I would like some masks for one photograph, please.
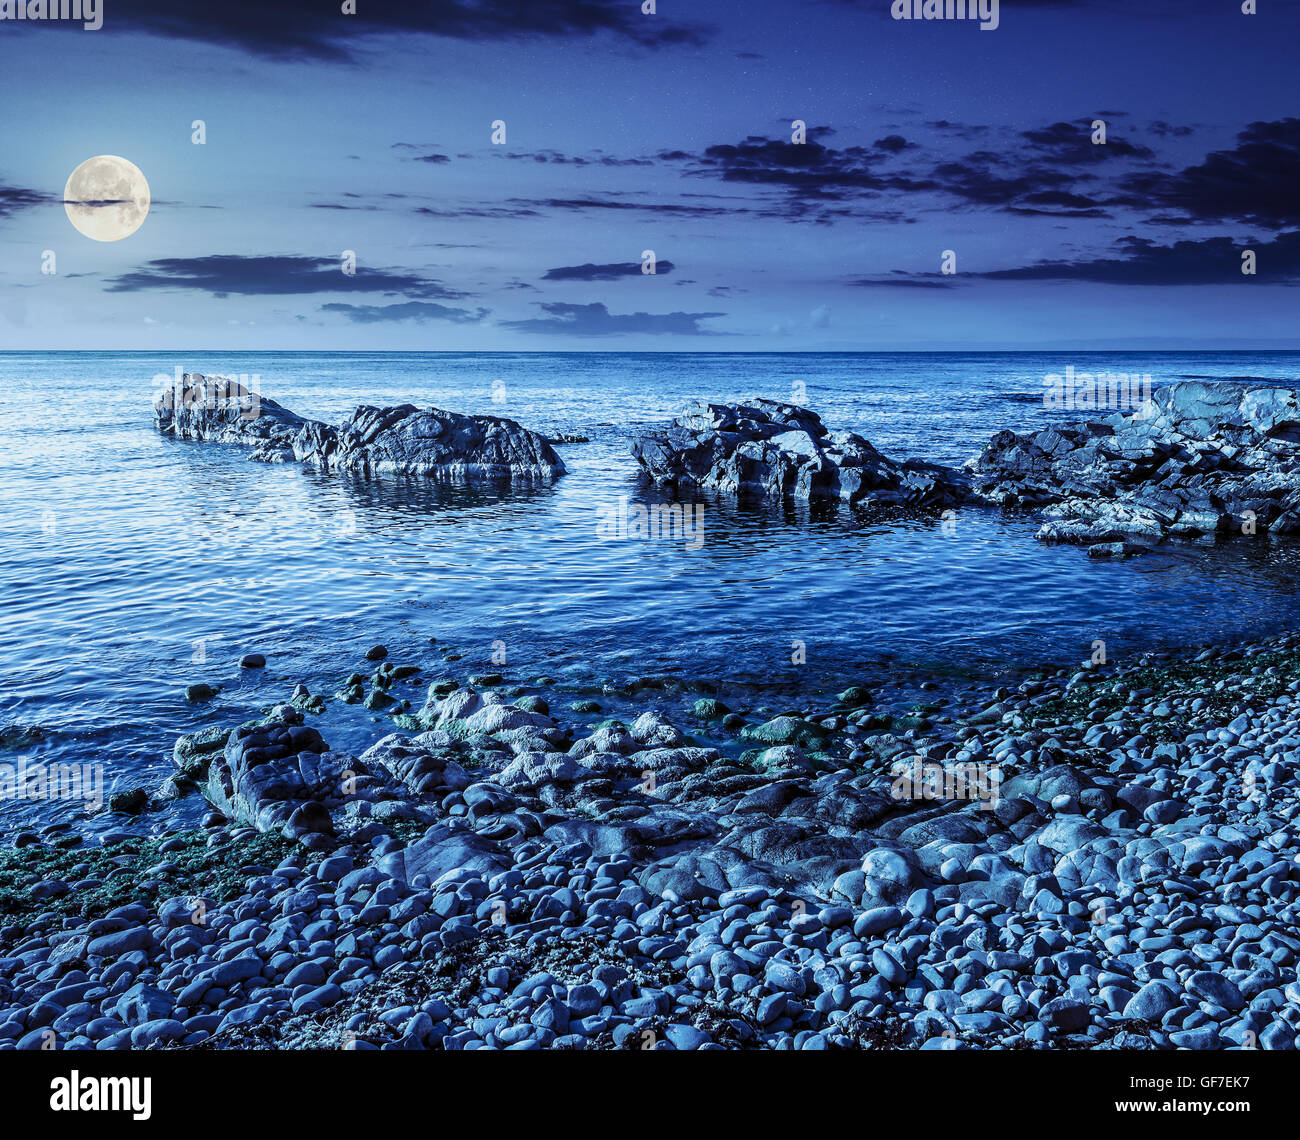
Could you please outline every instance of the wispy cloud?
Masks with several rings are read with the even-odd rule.
[[[1268,241],[1238,241],[1223,237],[1178,241],[1165,246],[1148,239],[1131,235],[1118,241],[1116,255],[1089,259],[1047,261],[1028,266],[967,275],[992,280],[1082,281],[1115,285],[1174,286],[1256,282],[1293,285],[1300,283],[1300,232],[1290,232]],[[1253,249],[1257,256],[1257,272],[1254,277],[1242,276],[1242,250]]]
[[[645,49],[702,45],[710,35],[708,27],[675,19],[668,15],[644,16],[639,3],[616,3],[609,0],[406,0],[400,3],[360,0],[355,15],[344,14],[341,4],[307,0],[236,0],[178,5],[172,0],[115,0],[102,32],[124,31],[220,44],[267,57],[351,61],[359,40],[380,35],[424,35],[471,41],[589,38],[604,33]]]
[[[344,303],[328,303],[319,307],[321,312],[341,315],[357,324],[371,324],[389,322],[410,322],[423,323],[442,321],[460,324],[471,324],[480,322],[488,316],[490,310],[483,308],[471,310],[448,307],[433,303],[413,301],[388,305],[356,305]]]
[[[169,258],[150,261],[143,268],[115,277],[107,287],[110,292],[187,289],[204,291],[218,297],[233,295],[263,296],[336,292],[360,292],[404,295],[419,298],[459,299],[469,295],[415,274],[361,266],[353,276],[342,272],[339,259],[299,256],[210,255],[191,258]]]
[[[700,326],[701,321],[726,316],[720,312],[654,314],[642,312],[627,314],[611,314],[603,303],[581,304],[549,302],[539,304],[549,317],[502,322],[502,327],[522,332],[576,336],[603,336],[627,334],[702,336],[726,335]]]
[[[0,218],[8,218],[21,211],[43,205],[61,202],[63,197],[20,187],[0,185]]]
[[[631,263],[590,264],[549,269],[542,279],[549,281],[609,281],[627,277],[639,277],[644,275],[640,261]],[[656,275],[668,274],[675,269],[674,263],[665,259],[656,260]]]

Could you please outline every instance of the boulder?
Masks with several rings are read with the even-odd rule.
[[[409,882],[421,874],[436,882],[441,876],[454,872],[472,872],[489,876],[507,868],[511,862],[501,845],[469,831],[440,826],[432,828],[420,839],[403,849],[386,856],[380,861],[380,869],[387,875]]]
[[[419,795],[425,797],[463,789],[473,781],[458,761],[458,755],[452,747],[428,745],[422,740],[395,733],[383,738],[361,755],[361,760],[370,771],[381,768]]]
[[[1039,508],[1049,517],[1036,536],[1047,543],[1073,543],[1096,548],[1098,558],[1140,553],[1144,543],[1165,539],[1300,532],[1300,399],[1295,389],[1190,381],[1163,386],[1132,415],[1115,414],[1094,422],[1049,428],[1030,433],[999,432],[967,466],[976,498],[1002,507]]]
[[[231,732],[223,751],[211,760],[205,791],[209,800],[229,817],[264,832],[278,831],[287,838],[302,839],[314,834],[335,835],[342,827],[345,807],[356,801],[401,798],[409,794],[400,780],[419,781],[441,758],[410,757],[392,736],[376,745],[369,763],[348,754],[331,752],[317,730],[301,725],[301,712],[282,705],[276,715],[243,725]],[[458,767],[444,762],[437,772],[442,782],[456,784]]]
[[[632,452],[649,481],[683,491],[706,489],[776,498],[837,499],[856,504],[916,508],[943,508],[965,499],[965,476],[951,469],[914,460],[897,462],[881,454],[866,440],[850,431],[829,432],[815,412],[798,406],[760,399],[747,404],[723,405],[702,402],[675,419],[666,430],[646,433],[634,442]]]
[[[564,465],[545,437],[505,418],[467,415],[409,404],[388,407],[360,406],[339,427],[307,419],[227,378],[185,373],[182,382],[158,394],[154,406],[156,427],[184,439],[241,444],[253,448],[251,458],[267,462],[298,462],[331,473],[347,472],[364,476],[399,475],[455,480],[484,477],[546,482],[565,473]]]
[[[172,433],[181,439],[241,444],[259,449],[259,458],[272,461],[293,457],[292,439],[310,422],[269,399],[243,386],[232,378],[186,373],[180,383],[160,392],[154,402],[155,424],[159,430]]]

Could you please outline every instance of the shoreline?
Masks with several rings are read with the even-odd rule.
[[[182,662],[176,651],[184,652],[183,643],[164,645],[160,656],[142,657],[129,649],[122,652],[128,663],[107,677],[97,662],[86,661],[84,654],[70,653],[67,668],[69,673],[78,668],[86,673],[86,681],[67,694],[61,691],[60,668],[53,667],[59,650],[47,642],[44,651],[50,655],[48,677],[42,677],[40,686],[30,686],[19,698],[14,711],[30,711],[33,716],[44,718],[44,723],[5,725],[0,741],[11,755],[28,744],[23,732],[34,734],[48,730],[49,741],[37,745],[43,757],[57,760],[74,759],[86,752],[96,752],[109,759],[110,770],[134,779],[141,768],[156,762],[150,758],[160,755],[162,742],[153,725],[185,721],[189,714],[187,710],[165,696],[156,702],[149,695],[155,684],[165,684],[168,672]],[[894,613],[905,615],[906,620],[889,624],[890,636],[886,638],[894,653],[894,659],[939,658],[945,654],[968,659],[978,655],[992,657],[992,653],[980,654],[985,643],[998,648],[998,656],[1013,655],[1019,660],[1035,660],[1037,644],[1047,640],[1066,644],[1090,622],[1095,611],[1091,582],[1080,592],[1081,602],[1076,604],[1067,597],[1079,572],[1076,552],[1061,550],[1056,565],[1050,568],[1032,561],[1032,557],[1013,569],[1015,582],[1027,598],[1029,591],[1038,591],[1038,600],[1024,603],[1005,627],[1005,636],[1011,640],[1024,630],[1035,630],[1035,617],[1058,610],[1063,616],[1059,624],[1050,624],[1042,637],[1033,632],[1017,646],[1002,644],[1004,625],[996,620],[987,627],[978,626],[978,613],[972,622],[971,631],[980,640],[962,643],[952,629],[957,619],[945,626],[931,620],[932,598],[927,588],[929,581],[925,575],[914,576],[914,582],[891,596],[898,606]],[[1279,618],[1285,619],[1288,615],[1276,613],[1279,608],[1285,608],[1287,573],[1292,541],[1268,531],[1260,533],[1259,539],[1246,540],[1239,536],[1215,535],[1215,550],[1206,549],[1210,535],[1197,542],[1162,543],[1156,556],[1145,546],[1147,558],[1157,557],[1167,560],[1154,568],[1164,570],[1166,563],[1178,578],[1187,575],[1202,595],[1199,608],[1188,609],[1204,627],[1203,635],[1221,638],[1237,635],[1249,636]],[[871,625],[877,615],[871,611],[881,608],[869,591],[864,591],[865,602],[857,606],[851,593],[856,584],[840,582],[834,575],[834,560],[842,551],[844,544],[837,532],[826,541],[823,547],[810,546],[810,565],[818,571],[827,569],[828,573],[818,576],[828,583],[819,596],[828,602],[818,610],[815,602],[820,599],[817,591],[803,591],[790,608],[793,619],[810,618],[812,629],[795,635],[807,636],[809,645],[814,646],[814,638],[826,638],[827,630],[824,621],[819,624],[819,614],[836,613],[841,603],[858,621],[844,624],[854,636],[858,627],[862,628],[863,652],[856,652],[854,643],[827,642],[828,647],[836,656],[836,661],[822,667],[825,673],[845,672],[844,663],[851,669],[863,667],[868,654],[874,657],[875,631]],[[940,584],[956,602],[963,596],[963,591],[973,587],[980,607],[966,606],[966,615],[975,607],[996,615],[1002,597],[997,572],[963,580],[965,552],[956,545],[951,552],[937,550],[928,533],[905,553],[920,559],[937,559],[935,565],[944,568]],[[972,537],[978,542],[1007,543],[994,551],[999,553],[1016,545],[1035,516],[1034,509],[1010,507],[999,512],[982,509]],[[638,602],[636,591],[645,589],[651,576],[638,568],[628,569],[628,565],[640,551],[634,550],[632,559],[609,558],[611,588],[601,599],[607,611],[619,610],[634,615]],[[689,564],[675,556],[664,560],[668,571],[683,570],[680,580],[685,583],[682,619],[684,643],[687,637],[706,642],[712,632],[707,622],[717,622],[712,614],[702,623],[692,624],[685,610],[690,603],[705,597],[707,590],[699,587],[697,581],[705,576],[694,574],[695,564]],[[376,590],[352,590],[330,585],[332,608],[326,611],[333,626],[323,632],[322,642],[329,644],[346,644],[350,630],[340,627],[339,615],[356,594],[358,605],[370,605],[370,618],[387,601],[376,603]],[[238,542],[225,542],[217,560],[226,576],[233,580],[242,543],[254,543],[254,535],[267,520],[260,504],[240,522],[247,529],[237,535]],[[1130,584],[1141,590],[1143,581],[1155,581],[1144,567],[1123,579],[1118,569],[1110,579],[1099,579],[1097,589],[1106,589],[1108,582],[1116,588],[1113,596],[1119,604],[1140,615],[1151,612],[1146,604],[1167,602],[1164,596],[1120,599],[1120,588]],[[602,551],[589,543],[578,542],[560,546],[560,556],[567,559],[563,572],[573,574],[596,562]],[[1121,625],[1111,621],[1112,629],[1099,630],[1096,636],[1105,637],[1119,649],[1138,644],[1143,631],[1127,620]],[[762,573],[765,568],[760,561],[756,563],[760,571],[745,581],[738,593],[760,605],[774,594],[766,587]],[[873,581],[887,583],[888,576],[906,577],[908,564],[904,562],[904,573],[898,576],[887,563],[898,550],[882,543],[879,560],[870,566]],[[151,635],[158,622],[167,619],[151,611],[144,611],[149,615],[127,625],[126,635],[134,644]],[[582,475],[565,476],[574,485],[580,477],[590,480],[580,488],[586,493],[604,495],[621,489],[622,484],[615,482],[600,483],[585,469]],[[657,632],[628,624],[620,627],[620,636],[629,643],[641,646],[653,646]],[[645,666],[650,669],[672,668],[679,664],[683,667],[707,671],[708,665],[693,665],[682,660],[686,656],[660,652]],[[319,530],[322,534],[334,521],[327,509],[320,516],[302,515],[296,527],[302,531]],[[724,546],[719,553],[729,557],[734,550],[747,550],[747,545],[761,538],[762,518],[754,526],[741,529],[743,541],[734,547]],[[577,533],[579,528],[572,510],[567,513],[558,510],[548,518],[557,531]],[[1099,542],[1088,548],[1101,554],[1118,553],[1117,566],[1137,550],[1121,542],[1117,551],[1113,542]],[[697,655],[701,661],[726,661],[727,638],[714,637],[708,652]],[[784,614],[777,615],[769,605],[752,613],[756,626],[774,628],[775,622],[787,620]],[[352,476],[339,475],[337,481],[345,516],[356,503],[349,497],[354,488]],[[308,467],[315,477],[305,480],[300,500],[310,500],[327,481],[315,469]],[[562,653],[573,648],[572,642],[565,644],[563,636],[555,634],[556,614],[546,616],[551,628],[543,636]],[[210,619],[204,611],[205,607],[190,606],[185,618],[199,632]],[[234,622],[232,631],[239,639],[239,644],[255,644],[259,631],[240,627]],[[501,574],[501,581],[511,581],[515,570],[503,557],[496,557],[492,568]],[[459,604],[473,615],[473,602],[453,585],[448,604]],[[349,570],[344,557],[325,563],[329,572],[345,580]],[[781,642],[774,640],[770,647],[764,643],[763,652],[781,668]],[[376,550],[388,536],[376,533],[356,548],[360,551]],[[186,537],[186,543],[201,550],[212,538],[200,529],[195,535]],[[767,667],[762,661],[746,661],[745,667],[751,681],[760,680],[759,673]],[[294,577],[293,563],[289,563],[290,569],[285,571],[288,589],[303,592],[303,580]],[[304,562],[316,555],[315,547],[295,548],[296,556]],[[485,606],[493,617],[507,612],[498,589],[495,610]],[[893,666],[884,656],[870,672],[887,673]],[[724,527],[738,522],[734,515],[723,515],[717,529],[720,536]],[[789,688],[792,700],[803,700],[804,686],[797,684]],[[602,647],[615,668],[619,667],[616,652],[611,656],[610,638]],[[812,506],[801,501],[794,506],[802,521],[804,511],[813,514]],[[279,645],[272,647],[279,658],[284,659],[293,647]],[[930,638],[918,634],[929,621],[937,635]],[[78,717],[82,707],[87,709],[89,719],[84,731]],[[991,662],[982,659],[971,672],[981,672],[990,668]],[[263,546],[260,558],[274,560],[276,554]],[[62,535],[68,518],[59,515],[58,534]],[[464,626],[451,632],[463,641],[467,640]],[[699,495],[712,506],[715,500],[713,491]],[[1013,530],[1009,538],[999,530],[1009,522]],[[77,537],[72,541],[91,543],[95,536]],[[225,473],[224,462],[214,459],[215,469]],[[784,546],[779,557],[791,557],[790,548]],[[227,678],[203,677],[209,681],[227,683]],[[130,681],[136,670],[142,670],[140,680]],[[454,581],[454,576],[443,575],[438,582]],[[1196,633],[1194,629],[1178,631],[1177,636]],[[1229,541],[1236,544],[1231,555],[1226,551]],[[851,509],[846,504],[833,504],[847,512]],[[599,509],[602,500],[597,497],[592,505]],[[824,500],[818,500],[818,510],[828,505]],[[535,668],[545,668],[548,664],[539,660]],[[260,694],[249,694],[250,701],[260,699]],[[461,557],[473,557],[474,551],[461,553]],[[1235,614],[1250,615],[1237,622]],[[385,628],[383,636],[392,635],[394,631]],[[1194,556],[1198,564],[1188,571]],[[302,501],[297,501],[294,509],[302,509]],[[51,535],[55,524],[53,516],[50,521]],[[993,424],[1007,421],[999,419],[990,423],[990,431]],[[778,510],[775,504],[767,504],[772,511]],[[1254,603],[1256,598],[1261,599],[1257,611]],[[973,558],[979,559],[979,551],[976,547]],[[1275,562],[1274,553],[1279,553],[1283,556]],[[1222,594],[1222,598],[1214,598],[1216,590]],[[32,635],[38,638],[40,631],[32,630]],[[939,662],[931,660],[936,672]],[[317,682],[311,678],[305,678],[314,686]],[[782,691],[778,679],[775,691]],[[913,537],[900,531],[906,539]],[[132,714],[139,714],[132,723]],[[493,539],[499,532],[492,530]],[[1239,573],[1247,568],[1251,573]],[[923,560],[914,564],[924,566]],[[1121,637],[1126,644],[1120,647]],[[143,610],[141,602],[135,604]],[[502,636],[512,636],[503,631]]]
[[[265,716],[303,689],[323,702],[305,710],[333,741],[364,748],[390,730],[418,733],[419,726],[405,718],[417,687],[439,677],[467,682],[469,676],[503,670],[511,698],[538,693],[560,708],[583,698],[603,700],[611,713],[635,719],[648,699],[665,712],[687,715],[697,697],[722,696],[748,714],[796,703],[835,710],[835,695],[846,687],[867,687],[882,714],[904,718],[921,706],[936,708],[940,726],[980,694],[1076,670],[1087,662],[1037,656],[1014,662],[979,659],[971,663],[907,660],[899,650],[888,650],[867,669],[843,664],[818,671],[809,666],[791,666],[787,676],[719,678],[702,671],[610,672],[594,670],[571,676],[571,666],[539,658],[511,668],[473,659],[469,650],[435,638],[412,638],[409,633],[394,656],[426,660],[404,683],[401,701],[372,710],[343,699],[352,670],[338,668],[304,674],[292,666],[288,653],[275,653],[262,668],[248,669],[237,664],[220,673],[205,669],[177,682],[179,696],[193,726],[182,737],[216,724],[235,724]],[[76,833],[90,843],[105,831],[116,832],[158,819],[169,833],[179,820],[168,817],[169,805],[194,803],[194,796],[162,788],[148,770],[127,781],[104,779],[104,806],[71,819],[69,810],[52,820],[0,821],[0,851],[22,835],[46,830]],[[71,730],[16,722],[5,726],[0,749],[0,769],[32,770],[76,763],[61,755],[24,754],[20,751]],[[1215,642],[1193,639],[1179,645],[1156,644],[1121,655],[1121,665],[1150,660],[1182,661],[1208,651],[1232,652]],[[149,806],[124,812],[107,807],[112,796],[145,794]],[[138,746],[170,759],[177,736],[162,730],[156,743]],[[58,800],[6,794],[0,803],[81,803],[75,796]],[[212,691],[191,701],[182,691],[196,687]],[[131,830],[131,838],[145,840],[160,832]],[[1252,646],[1263,640],[1245,633],[1238,645]],[[162,785],[175,770],[170,762],[162,767]],[[10,790],[0,774],[0,792]],[[1300,628],[1283,631],[1300,636]]]
[[[175,740],[174,771],[158,790],[117,791],[109,807],[135,815],[171,800],[207,811],[200,823],[147,839],[110,831],[91,849],[67,826],[19,835],[0,863],[0,1048],[300,1047],[480,1049],[1293,1048],[1300,1023],[1300,724],[1300,632],[1247,643],[1108,661],[1104,639],[1081,665],[1024,668],[995,686],[966,665],[907,676],[889,663],[837,693],[743,686],[714,678],[641,675],[599,685],[469,663],[454,649],[372,647],[321,693],[303,685],[244,724],[215,719]],[[1141,414],[1020,436],[1002,430],[965,470],[885,457],[858,435],[828,432],[817,415],[789,403],[701,404],[632,449],[655,484],[914,508],[975,504],[1044,508],[1038,540],[1086,545],[1090,556],[1127,557],[1168,540],[1216,541],[1236,532],[1286,536],[1300,523],[1288,469],[1300,440],[1296,390],[1187,383],[1163,390]],[[564,475],[549,442],[510,419],[364,405],[339,429],[262,400],[251,428],[222,380],[180,374],[157,422],[189,437],[253,445],[252,458],[350,473]],[[218,716],[218,686],[195,679],[185,700]],[[256,677],[268,662],[256,652],[239,662]]]
[[[486,677],[433,695],[425,754],[405,740],[361,761],[390,782],[406,765],[416,784],[357,813],[350,841],[300,844],[207,816],[209,826],[92,849],[32,843],[0,853],[0,1049],[55,1038],[70,1047],[465,1047],[642,1048],[646,1032],[676,1048],[1235,1047],[1246,1032],[1266,1048],[1291,1047],[1300,1017],[1297,922],[1296,764],[1287,726],[1300,685],[1300,634],[1231,649],[1148,655],[1133,664],[1059,670],[917,718],[885,719],[872,692],[794,709],[750,702],[727,723],[702,695],[698,718],[681,713],[688,694],[651,689],[583,701]],[[999,804],[888,797],[894,761],[915,755],[929,764],[997,764]],[[477,715],[521,750],[463,726]],[[421,672],[388,687],[418,694],[430,677]],[[525,749],[551,722],[553,753]],[[88,894],[98,914],[73,915]],[[314,718],[281,708],[283,723]]]

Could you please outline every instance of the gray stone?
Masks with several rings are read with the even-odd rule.
[[[1207,1000],[1227,1010],[1234,1011],[1244,1008],[1245,1000],[1236,984],[1222,974],[1209,971],[1203,971],[1192,974],[1188,979],[1186,985],[1188,992]]]
[[[1178,992],[1169,984],[1160,980],[1152,980],[1144,985],[1124,1006],[1123,1017],[1127,1019],[1136,1019],[1158,1024],[1166,1012],[1180,1005]]]
[[[915,460],[896,462],[879,453],[868,441],[848,431],[828,432],[814,412],[804,408],[762,399],[739,405],[698,404],[673,421],[666,430],[642,433],[631,449],[645,476],[657,484],[681,489],[710,488],[726,492],[809,499],[828,498],[857,503],[930,509],[955,504],[965,497],[965,475],[955,470]]]
[[[1086,1028],[1090,1023],[1091,1019],[1088,1005],[1076,999],[1067,997],[1059,997],[1044,1004],[1039,1013],[1039,1021],[1065,1033],[1076,1033]]]
[[[249,391],[230,378],[185,374],[180,389],[166,389],[154,403],[155,425],[179,438],[241,444],[253,448],[251,458],[269,462],[296,461],[332,473],[349,473],[368,477],[382,474],[452,478],[487,477],[549,481],[565,473],[564,464],[544,436],[525,429],[512,420],[488,416],[468,416],[432,408],[421,409],[409,404],[387,407],[361,406],[339,427],[299,417],[268,398]]]

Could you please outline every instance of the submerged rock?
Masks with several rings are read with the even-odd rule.
[[[806,499],[840,499],[853,504],[934,508],[956,504],[966,497],[964,476],[956,470],[916,460],[895,461],[878,452],[868,441],[849,431],[830,432],[814,412],[798,406],[760,399],[739,405],[701,403],[673,421],[666,430],[647,433],[634,442],[632,451],[645,473],[654,483],[683,490],[700,488],[777,497],[790,496]]]
[[[251,458],[266,462],[300,462],[328,472],[347,472],[367,476],[383,474],[457,479],[475,477],[549,480],[565,473],[564,464],[543,435],[525,429],[513,420],[488,416],[471,416],[408,404],[386,407],[361,406],[339,427],[307,419],[225,377],[185,374],[182,383],[161,393],[154,403],[157,428],[175,433],[178,438],[242,444],[253,448]]]
[[[143,788],[138,787],[133,789],[112,794],[109,799],[109,810],[113,812],[135,815],[142,813],[148,805],[149,799],[148,792]]]

